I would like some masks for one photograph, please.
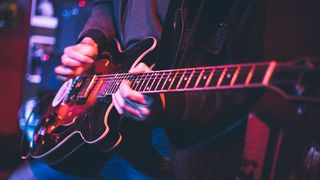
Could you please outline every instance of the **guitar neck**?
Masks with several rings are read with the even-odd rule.
[[[132,84],[132,89],[142,93],[161,93],[165,92],[188,91],[208,90],[217,89],[245,88],[252,87],[259,87],[268,85],[276,65],[276,62],[272,61],[273,62],[268,62],[248,64],[242,64],[221,66],[203,67],[179,69],[155,71],[136,75],[126,73],[94,76],[85,83],[85,88],[79,92],[78,97],[81,98],[85,98],[87,93],[92,90],[92,84],[99,84],[93,88],[98,88],[96,92],[98,92],[98,98],[102,98],[107,95],[111,95],[117,91],[122,80],[129,80]]]

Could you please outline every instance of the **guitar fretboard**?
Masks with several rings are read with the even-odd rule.
[[[88,78],[78,94],[78,98],[85,98],[91,89],[98,93],[96,97],[101,98],[115,93],[123,80],[129,80],[132,84],[132,89],[142,93],[159,93],[163,92],[186,91],[221,89],[233,88],[252,87],[264,86],[268,85],[271,76],[277,63],[273,61],[269,62],[250,64],[244,64],[221,66],[203,67],[179,69],[156,71],[135,75],[126,73],[120,74],[114,74],[95,76]]]

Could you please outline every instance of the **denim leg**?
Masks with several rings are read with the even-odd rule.
[[[116,155],[110,159],[106,164],[103,169],[102,168],[101,175],[102,179],[123,180],[150,180],[157,179],[145,175],[137,170],[132,166],[125,160],[119,156]]]
[[[40,161],[36,161],[32,160],[25,163],[21,166],[14,172],[11,175],[8,179],[11,180],[31,180],[35,179],[40,180],[54,180],[58,179],[79,180],[85,180],[89,178],[86,178],[70,175],[56,170],[44,163]]]

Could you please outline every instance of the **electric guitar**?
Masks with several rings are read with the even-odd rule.
[[[25,157],[30,156],[37,159],[42,159],[51,164],[57,163],[65,158],[78,148],[84,144],[98,144],[101,150],[107,152],[117,147],[121,141],[122,137],[119,131],[120,120],[112,115],[113,108],[111,95],[116,92],[122,80],[128,80],[132,82],[132,89],[146,94],[157,93],[209,90],[232,89],[265,87],[273,90],[289,100],[296,101],[305,101],[318,104],[320,103],[320,70],[318,61],[308,60],[285,63],[278,63],[274,61],[258,63],[226,65],[218,66],[163,70],[145,73],[137,75],[125,73],[128,69],[136,66],[139,62],[148,61],[148,55],[153,52],[157,44],[156,38],[148,37],[133,47],[126,51],[122,51],[118,42],[115,40],[115,49],[113,54],[109,54],[109,58],[116,58],[118,62],[122,61],[121,65],[116,65],[98,66],[101,67],[106,67],[108,73],[103,73],[83,74],[67,81],[62,85],[44,114],[42,119],[36,128],[32,139],[29,143],[29,152]]]

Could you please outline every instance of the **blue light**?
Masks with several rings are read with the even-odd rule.
[[[62,16],[65,17],[67,17],[69,14],[68,10],[64,9],[62,12]]]
[[[76,8],[72,9],[72,15],[78,15],[79,13],[79,8]]]

